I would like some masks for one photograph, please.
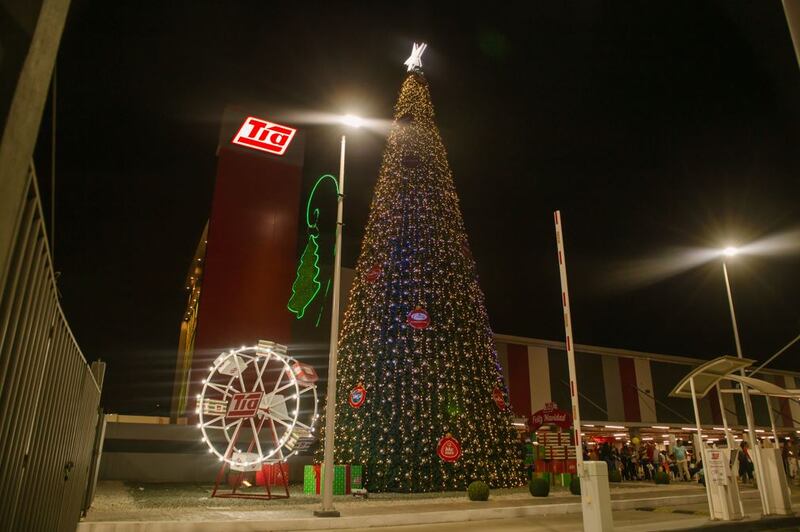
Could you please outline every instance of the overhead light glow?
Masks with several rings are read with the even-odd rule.
[[[723,254],[730,257],[737,255],[739,251],[738,248],[732,246],[728,246],[730,247],[726,247],[723,251]]]
[[[341,123],[349,127],[358,128],[362,126],[364,122],[362,118],[351,114],[347,114],[340,118]]]

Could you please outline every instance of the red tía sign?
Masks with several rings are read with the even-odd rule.
[[[564,429],[568,429],[572,428],[572,417],[570,412],[561,410],[558,407],[556,403],[546,403],[545,408],[533,413],[530,420],[531,430],[536,430],[544,425],[555,425]]]
[[[380,265],[376,264],[367,272],[365,277],[367,281],[371,283],[377,280],[380,276],[382,272]]]
[[[296,379],[303,383],[312,384],[318,381],[318,375],[312,366],[299,362],[295,362],[292,366],[292,371]]]
[[[494,387],[492,393],[492,397],[497,406],[501,410],[505,410],[506,405],[502,391],[498,387]]]
[[[226,416],[228,418],[247,418],[255,416],[258,410],[261,400],[263,396],[263,392],[249,392],[247,393],[237,393],[232,396]]]
[[[355,408],[359,408],[365,402],[366,396],[366,390],[360,383],[350,392],[349,399],[349,403],[351,407]]]
[[[233,139],[232,143],[277,155],[283,155],[291,142],[292,139],[296,132],[296,129],[270,122],[251,116],[246,119]]]
[[[461,456],[462,452],[459,442],[449,433],[439,441],[437,448],[437,454],[443,461],[452,463],[457,461]]]
[[[430,323],[430,318],[426,310],[420,307],[416,307],[414,310],[409,313],[407,317],[407,321],[409,325],[416,329],[424,329],[428,327]]]

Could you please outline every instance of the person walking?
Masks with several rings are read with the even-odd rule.
[[[691,477],[688,466],[688,462],[687,451],[682,440],[677,440],[675,448],[673,450],[681,479],[691,480]]]
[[[790,444],[788,440],[784,440],[782,447],[782,458],[784,469],[786,477],[788,481],[791,477],[789,464],[789,460],[792,453],[790,448]]]
[[[748,443],[744,441],[740,442],[741,451],[739,454],[739,475],[742,482],[752,481],[753,477],[753,468],[752,461],[749,454],[748,447]]]

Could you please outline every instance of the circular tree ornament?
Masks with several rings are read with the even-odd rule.
[[[460,443],[449,433],[439,441],[437,448],[437,455],[444,461],[450,463],[456,462],[460,458],[462,453]]]
[[[501,411],[506,409],[506,405],[502,391],[495,385],[492,392],[492,397],[497,406]]]
[[[422,159],[415,153],[407,153],[402,156],[401,162],[404,167],[410,168],[414,168],[418,167],[422,163]]]
[[[466,240],[461,242],[460,247],[461,254],[468,260],[472,260],[473,258],[471,251],[468,244]]]
[[[412,123],[414,119],[413,115],[411,112],[407,112],[398,118],[398,122],[405,125]]]
[[[359,408],[364,404],[366,397],[366,390],[360,382],[357,386],[352,389],[349,395],[348,401],[351,407],[355,408]]]
[[[370,270],[366,273],[365,278],[369,283],[372,283],[381,277],[382,269],[379,264],[374,264]]]
[[[424,308],[418,306],[408,314],[407,319],[408,324],[415,329],[425,329],[429,326],[430,322],[430,317],[428,313]]]

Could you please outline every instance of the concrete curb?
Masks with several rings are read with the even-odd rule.
[[[417,511],[405,513],[354,515],[328,519],[312,517],[270,519],[259,512],[250,519],[231,516],[230,520],[184,521],[143,521],[81,522],[77,528],[77,532],[254,532],[297,530],[327,530],[432,524],[551,515],[560,515],[581,512],[581,502],[566,502],[525,506],[450,510],[444,511]],[[628,510],[643,507],[660,507],[703,503],[707,500],[704,494],[612,500],[611,505],[613,511]],[[757,498],[758,493],[742,493],[744,499]]]

